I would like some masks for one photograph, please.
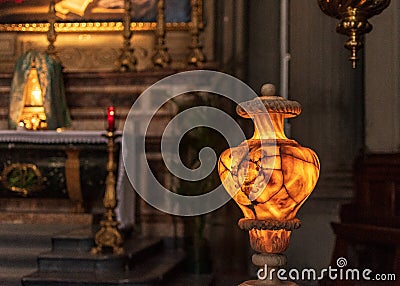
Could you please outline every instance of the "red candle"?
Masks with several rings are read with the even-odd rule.
[[[114,106],[109,106],[107,109],[107,115],[108,127],[108,131],[114,131],[115,127],[115,110]]]

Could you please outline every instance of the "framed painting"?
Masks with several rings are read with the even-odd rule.
[[[57,32],[73,32],[98,31],[102,32],[111,31],[118,31],[123,30],[124,0],[56,0],[55,5],[57,18],[56,29]],[[48,27],[49,7],[49,0],[0,0],[0,31],[37,32],[42,32],[47,31]],[[132,21],[131,26],[131,30],[152,30],[156,28],[157,16],[157,4],[159,0],[131,0],[131,17]],[[192,8],[193,0],[165,0],[165,20],[167,29],[187,29],[192,21]],[[202,0],[195,0],[198,8],[199,19],[202,19]]]

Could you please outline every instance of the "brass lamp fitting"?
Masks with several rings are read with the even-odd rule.
[[[349,49],[351,53],[349,59],[352,63],[352,67],[356,68],[358,59],[357,54],[359,50],[363,48],[364,43],[362,37],[363,35],[368,33],[372,30],[372,26],[368,21],[368,19],[380,13],[389,6],[391,0],[358,0],[354,1],[342,0],[318,0],[319,7],[325,14],[340,20],[336,28],[336,31],[341,34],[347,35],[349,38],[345,44],[345,48]]]

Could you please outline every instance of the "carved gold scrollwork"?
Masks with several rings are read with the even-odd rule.
[[[5,189],[13,192],[25,197],[32,193],[40,191],[44,189],[44,183],[46,179],[41,173],[37,166],[33,164],[19,163],[14,163],[4,168],[0,178],[1,182]]]

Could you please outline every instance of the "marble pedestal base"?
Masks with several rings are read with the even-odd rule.
[[[260,273],[265,276],[261,276],[267,278],[263,280],[252,280],[244,282],[238,286],[296,286],[297,284],[293,282],[287,281],[280,281],[276,275],[278,269],[286,264],[287,260],[285,254],[275,253],[262,253],[252,255],[252,260],[253,264],[261,268],[268,273]]]

